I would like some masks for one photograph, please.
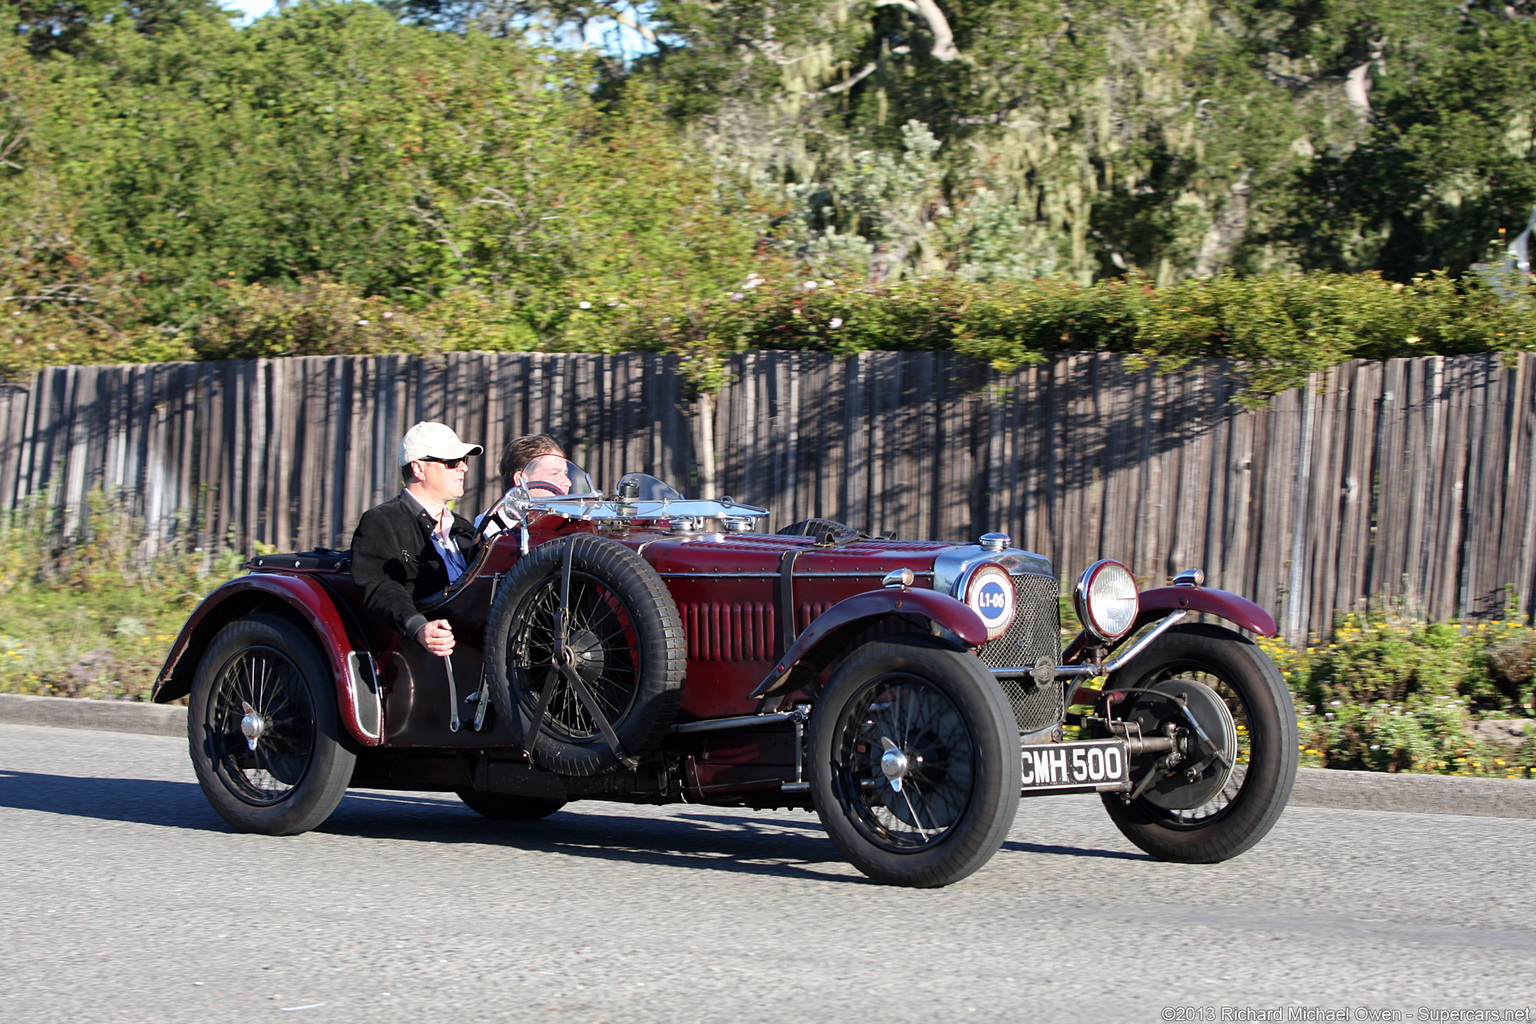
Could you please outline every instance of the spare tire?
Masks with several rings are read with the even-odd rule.
[[[485,658],[496,692],[497,708],[508,714],[522,745],[540,765],[568,776],[594,776],[628,765],[654,750],[675,720],[686,666],[686,640],[677,606],[662,579],[642,557],[616,541],[587,533],[544,543],[522,558],[503,580],[488,618]],[[562,590],[566,592],[564,623],[559,615]]]

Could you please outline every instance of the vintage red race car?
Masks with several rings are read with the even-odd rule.
[[[429,615],[451,621],[459,641],[451,658],[437,658],[366,614],[343,551],[260,556],[201,603],[181,632],[155,684],[156,702],[190,696],[189,745],[199,782],[215,810],[238,830],[278,835],[315,829],[350,787],[456,792],[471,809],[493,818],[533,821],[579,799],[815,809],[837,849],[870,878],[902,886],[945,886],[979,869],[1002,845],[1023,795],[1098,791],[1113,822],[1134,845],[1163,860],[1217,862],[1247,850],[1275,824],[1294,782],[1298,748],[1292,701],[1275,665],[1239,631],[1188,617],[1221,617],[1252,633],[1274,635],[1274,620],[1252,601],[1204,586],[1199,570],[1139,594],[1130,570],[1106,559],[1082,572],[1071,598],[1084,629],[1061,649],[1059,582],[1049,561],[992,532],[971,545],[871,538],[833,522],[812,519],[774,535],[754,532],[766,511],[729,500],[688,500],[654,477],[631,473],[605,498],[571,465],[574,494],[512,493],[487,521],[505,526],[458,582],[428,604]]]

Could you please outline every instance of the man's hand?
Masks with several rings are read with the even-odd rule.
[[[431,653],[440,657],[448,657],[455,647],[455,639],[449,621],[440,619],[428,622],[418,629],[415,639]]]

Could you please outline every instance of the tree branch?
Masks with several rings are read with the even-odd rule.
[[[933,37],[932,56],[942,62],[949,62],[961,57],[960,52],[954,44],[953,33],[947,18],[935,0],[876,0],[875,6],[899,6],[922,20]]]
[[[934,38],[932,52],[934,57],[943,62],[948,62],[956,59],[961,55],[954,43],[952,31],[945,15],[934,0],[915,0],[915,4],[921,17],[927,22],[928,27]]]
[[[630,11],[621,9],[615,6],[606,6],[605,10],[617,23],[638,33],[645,41],[654,46],[660,46],[659,40],[654,30],[638,21]]]
[[[878,68],[878,62],[870,62],[849,78],[842,82],[821,90],[819,94],[828,95],[845,92],[872,73]]]

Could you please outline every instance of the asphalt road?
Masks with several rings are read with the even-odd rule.
[[[1439,1019],[1424,1013],[1469,1008],[1523,1010],[1536,1005],[1536,886],[1530,885],[1536,821],[1291,806],[1261,846],[1222,866],[1154,863],[1123,840],[1091,797],[1026,800],[1004,850],[976,876],[946,890],[912,891],[875,886],[840,860],[812,815],[686,807],[648,808],[582,803],[534,825],[495,824],[438,795],[352,793],[322,830],[286,840],[235,834],[205,805],[180,741],[164,737],[0,724],[0,1019],[10,1022],[157,1021],[710,1021],[1193,1020],[1291,1019],[1289,1007],[1347,1009],[1349,1019]]]

